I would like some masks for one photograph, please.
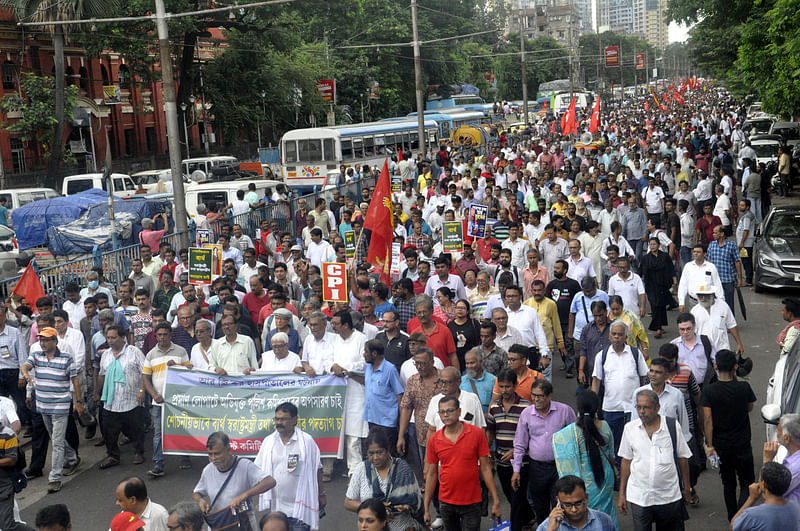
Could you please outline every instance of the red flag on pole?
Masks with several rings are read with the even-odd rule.
[[[572,134],[577,132],[576,119],[576,100],[574,95],[566,113],[564,117],[566,125],[562,125],[562,135]]]
[[[45,296],[40,280],[33,267],[32,261],[29,263],[13,290],[12,293],[19,295],[25,299],[32,308],[35,304],[37,299]]]
[[[382,269],[382,277],[386,276],[388,279],[391,266],[392,243],[394,230],[393,217],[393,209],[391,195],[390,178],[387,159],[384,163],[383,168],[377,182],[369,208],[366,215],[363,228],[371,231],[371,235],[367,259],[370,264],[375,265]]]
[[[649,110],[649,105],[647,101],[645,101],[644,106],[644,110],[647,111]]]
[[[589,132],[593,134],[597,132],[599,128],[600,116],[600,99],[599,94],[598,96],[593,109],[589,128]]]

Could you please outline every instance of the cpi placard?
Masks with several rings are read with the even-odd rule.
[[[605,67],[615,67],[619,66],[619,46],[607,46],[604,51],[605,63]]]
[[[347,279],[346,264],[337,262],[322,262],[322,269],[323,293],[323,300],[327,302],[349,302],[349,296],[347,286]]]
[[[206,248],[189,248],[189,259],[188,282],[195,285],[200,286],[210,285],[212,283],[213,255],[212,249]]]

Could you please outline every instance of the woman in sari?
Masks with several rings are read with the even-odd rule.
[[[416,518],[422,506],[423,498],[414,473],[406,461],[391,456],[389,437],[383,428],[373,428],[367,438],[367,459],[357,466],[351,478],[346,494],[344,505],[346,510],[357,512],[362,501],[371,498],[381,501],[386,507],[389,514],[389,531],[416,531],[424,529]]]
[[[576,421],[553,435],[553,448],[559,477],[574,475],[584,480],[589,498],[589,507],[607,513],[618,527],[616,511],[613,501],[615,474],[612,465],[615,454],[613,436],[610,427],[605,421],[596,419],[600,402],[597,394],[592,391],[585,391],[578,395],[576,408],[578,413]]]
[[[649,360],[649,351],[650,345],[645,328],[636,314],[631,311],[624,308],[621,296],[612,294],[609,298],[609,320],[613,322],[618,319],[623,321],[628,326],[629,332],[627,341],[628,345],[639,348],[646,360]]]

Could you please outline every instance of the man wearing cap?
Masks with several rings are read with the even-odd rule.
[[[29,384],[33,383],[36,395],[36,410],[41,414],[52,443],[51,470],[49,476],[48,493],[61,491],[61,480],[65,458],[67,462],[67,471],[70,475],[81,462],[75,451],[66,443],[65,436],[72,398],[70,387],[71,382],[75,391],[75,409],[80,416],[84,412],[84,402],[78,377],[78,369],[72,357],[57,348],[58,334],[55,328],[45,327],[37,333],[42,350],[31,352],[21,369],[24,378]],[[35,369],[38,377],[34,383],[30,369]]]
[[[159,248],[160,242],[166,231],[165,229],[168,228],[168,219],[166,213],[158,213],[152,218],[144,218],[141,220],[142,230],[139,234],[139,242],[153,249]],[[153,225],[158,218],[163,218],[164,229],[160,230],[153,230]]]
[[[730,349],[730,344],[728,336],[729,331],[737,343],[736,353],[741,354],[745,351],[738,332],[736,320],[728,305],[724,300],[716,296],[714,287],[708,284],[702,284],[697,288],[696,295],[699,303],[689,311],[695,318],[697,329],[697,334],[707,336],[716,350]]]
[[[704,284],[711,284],[714,288],[717,298],[724,298],[724,292],[717,268],[714,264],[706,260],[706,254],[703,246],[698,242],[692,247],[692,261],[685,264],[682,271],[678,287],[678,294],[679,312],[683,312],[693,307],[697,302],[694,291]]]

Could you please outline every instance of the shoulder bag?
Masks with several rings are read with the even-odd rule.
[[[227,506],[217,511],[203,516],[211,531],[230,530],[242,530],[251,531],[247,515],[247,511],[238,511],[235,515],[229,506]],[[210,507],[213,507],[228,484],[234,473],[239,461],[237,457],[226,478],[212,502]]]

